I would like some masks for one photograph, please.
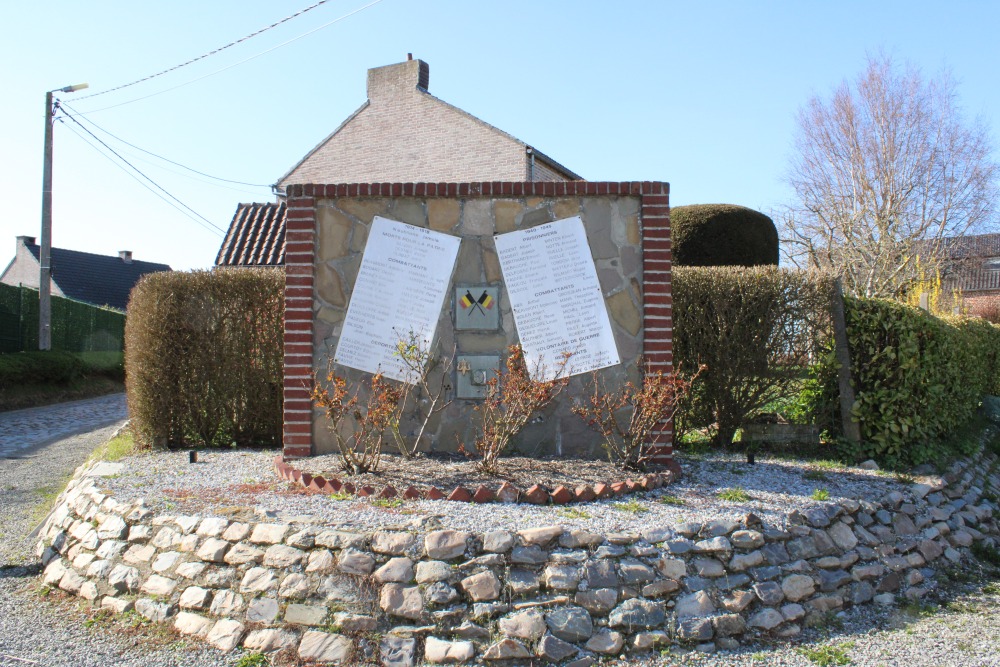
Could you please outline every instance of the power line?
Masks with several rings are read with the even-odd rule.
[[[81,117],[133,103],[166,93],[216,75],[250,61],[287,45],[350,17],[383,1],[381,0],[374,0],[367,4],[318,27],[259,53],[210,73],[160,91],[119,103],[83,112],[78,112]]]
[[[144,77],[137,80],[102,91],[78,97],[78,100],[102,95],[129,87],[166,74],[214,55],[224,50],[241,43],[278,26],[324,4],[330,0],[320,0],[314,4],[250,34],[180,64],[167,69]]]
[[[81,118],[95,128],[120,142],[149,155],[192,172],[211,179],[224,182],[255,187],[260,187],[269,188],[271,184],[261,184],[245,182],[214,176],[190,167],[133,144],[121,138],[92,121],[81,114],[64,102],[60,102],[61,108],[66,109],[72,112],[64,114],[75,119]]]
[[[197,219],[142,181],[134,174],[129,171],[122,165],[117,162],[98,147],[91,141],[72,126],[65,123],[61,117],[55,120],[57,120],[78,137],[82,141],[108,160],[115,166],[120,169],[127,175],[155,195],[202,227],[213,233],[217,233],[215,229],[208,227],[204,223]]]
[[[159,190],[185,209],[199,218],[220,234],[224,236],[226,232],[183,202],[165,189],[123,157],[106,143],[94,134],[74,117],[70,115],[63,116],[74,122],[85,132],[138,174]],[[59,120],[65,124],[61,117]]]

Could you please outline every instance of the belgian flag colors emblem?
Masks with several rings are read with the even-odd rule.
[[[477,300],[471,292],[467,290],[460,300],[460,306],[464,309],[472,308],[477,309],[485,316],[484,308],[491,309],[494,304],[494,299],[485,289]]]

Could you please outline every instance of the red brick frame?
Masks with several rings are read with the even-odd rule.
[[[292,185],[287,188],[285,319],[284,338],[284,396],[283,453],[286,460],[312,456],[312,413],[310,397],[313,356],[313,303],[317,199],[352,197],[513,197],[530,196],[553,197],[591,196],[639,196],[641,204],[640,215],[643,255],[643,357],[652,369],[668,371],[672,369],[671,247],[669,209],[669,184],[662,182],[601,182],[571,181],[564,182],[400,183],[377,183],[318,185]],[[668,422],[660,427],[664,443],[656,447],[654,461],[664,465],[672,462],[672,424]]]

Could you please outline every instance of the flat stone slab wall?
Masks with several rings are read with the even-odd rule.
[[[374,218],[378,216],[459,238],[460,245],[448,295],[437,322],[435,358],[500,356],[519,339],[493,236],[578,216],[582,220],[621,363],[598,371],[610,387],[640,376],[636,365],[640,360],[652,370],[672,370],[672,333],[671,268],[668,184],[655,182],[613,183],[579,182],[551,183],[425,183],[298,185],[289,187],[286,260],[284,407],[284,453],[286,460],[337,451],[323,411],[315,410],[310,395],[314,373],[323,378],[338,344]],[[587,457],[601,455],[600,436],[571,411],[573,400],[589,395],[589,374],[573,376],[564,392],[545,409],[545,418],[532,421],[515,439],[513,447],[527,455],[555,454]],[[449,406],[429,418],[420,447],[432,451],[455,451],[460,444],[470,448],[475,436],[473,413],[478,400],[458,398],[457,391],[448,391]],[[497,328],[480,330],[456,328],[454,287],[496,289]],[[442,364],[431,369],[429,386],[459,385],[457,359],[445,377]],[[671,452],[671,424],[660,425],[659,462],[665,463]],[[369,375],[338,365],[334,370],[354,386]],[[409,414],[402,416],[401,432],[416,434],[420,420]],[[544,363],[557,365],[560,350]]]
[[[596,534],[561,526],[477,533],[443,530],[384,529],[373,533],[355,532],[302,517],[290,522],[237,522],[220,516],[157,516],[141,503],[123,504],[101,491],[85,469],[78,472],[42,529],[38,552],[44,566],[43,581],[118,614],[131,611],[229,651],[238,646],[266,652],[288,650],[307,662],[345,662],[361,656],[379,657],[385,666],[535,659],[586,667],[601,657],[663,649],[676,644],[731,650],[750,638],[794,638],[809,620],[852,605],[919,599],[935,586],[933,576],[942,564],[957,562],[977,540],[996,545],[1000,535],[994,499],[1000,492],[1000,461],[983,453],[955,465],[939,485],[918,484],[876,500],[847,500],[785,515],[779,523],[766,525],[751,513],[744,520],[653,526],[635,534]]]

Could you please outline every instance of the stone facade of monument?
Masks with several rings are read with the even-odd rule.
[[[288,284],[286,290],[285,452],[287,459],[333,452],[337,448],[324,414],[311,406],[307,393],[315,374],[324,376],[337,344],[374,216],[378,216],[460,237],[461,244],[451,283],[499,287],[500,329],[493,331],[455,331],[454,291],[450,289],[438,321],[436,353],[447,356],[501,354],[519,338],[492,236],[577,216],[582,219],[622,364],[599,372],[613,386],[627,378],[637,379],[641,359],[655,368],[671,368],[670,271],[668,185],[664,183],[521,183],[321,185],[293,186],[289,198]],[[575,375],[563,393],[517,437],[513,450],[528,455],[601,456],[600,439],[570,407],[588,392],[591,376]],[[421,448],[430,451],[455,451],[460,444],[471,450],[478,422],[474,400],[457,400],[430,421]],[[366,374],[337,366],[336,371],[354,385],[366,379]],[[417,429],[412,421],[403,423],[404,434]],[[454,366],[446,383],[455,385]]]

